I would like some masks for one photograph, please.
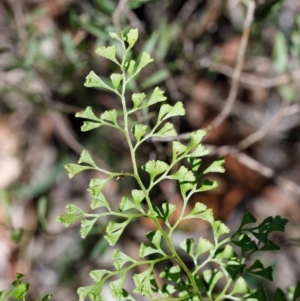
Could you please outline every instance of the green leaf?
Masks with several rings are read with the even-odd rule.
[[[164,255],[166,254],[160,249],[156,249],[146,245],[145,243],[141,243],[139,250],[139,257],[142,258],[143,258],[149,255],[157,253]]]
[[[91,210],[92,208],[93,210],[97,208],[105,207],[106,209],[110,211],[111,209],[109,204],[105,196],[101,191],[97,191],[96,189],[91,188],[87,190],[93,195],[91,206]]]
[[[70,215],[67,214],[63,215],[57,217],[57,221],[63,224],[64,224],[65,227],[67,227],[71,224],[73,223],[81,217],[79,217],[74,215]]]
[[[131,98],[134,104],[134,108],[138,108],[142,101],[145,99],[146,95],[145,93],[134,93]]]
[[[131,49],[135,44],[138,38],[138,28],[133,28],[135,29],[129,29],[131,30],[127,33],[126,38],[126,40],[129,46],[128,49]]]
[[[155,230],[155,231],[148,232],[146,235],[147,238],[155,245],[157,249],[160,249],[161,240],[162,236],[162,234],[159,230]]]
[[[245,264],[240,264],[236,263],[234,264],[227,264],[225,267],[226,270],[232,279],[232,280],[236,281],[244,272],[245,268]]]
[[[22,273],[16,273],[15,278],[16,276],[16,282],[15,280],[12,284],[13,286],[17,286],[17,285],[21,284],[21,281],[24,276]]]
[[[198,274],[197,274],[193,277],[195,281],[195,282],[199,289],[200,288],[202,290],[206,290],[206,286],[205,288],[202,277],[202,274],[200,279],[200,275]],[[189,282],[190,284],[190,281]]]
[[[121,301],[138,301],[134,298],[123,288],[122,291],[122,297]]]
[[[82,210],[78,207],[72,204],[68,204],[66,207],[66,215],[59,216],[57,217],[57,221],[63,224],[67,227],[74,222],[80,218],[84,217],[85,214],[83,210]]]
[[[230,291],[230,295],[239,294],[244,294],[249,293],[249,288],[247,282],[241,277],[239,277],[236,281],[231,292]]]
[[[76,206],[72,204],[68,204],[66,207],[66,210],[67,214],[74,215],[76,215],[80,217],[84,215],[85,214],[83,210]]]
[[[167,122],[159,131],[152,135],[155,137],[170,137],[178,135],[175,129],[173,124],[169,122]]]
[[[121,223],[117,223],[113,221],[110,221],[106,229],[107,235],[103,237],[105,237],[105,238],[111,246],[114,246],[119,239],[125,228],[128,224],[131,221],[129,220],[124,221],[126,222]]]
[[[132,132],[134,135],[138,143],[141,139],[142,139],[148,130],[148,126],[143,124],[137,124],[132,127]]]
[[[164,296],[166,297],[170,296],[177,291],[177,287],[176,289],[175,286],[171,284],[164,283],[161,290]]]
[[[149,173],[152,181],[154,180],[156,176],[163,173],[169,169],[169,165],[168,164],[164,162],[159,160],[155,161],[156,160],[150,160],[152,161],[148,161],[143,167],[142,165],[142,169]]]
[[[89,273],[90,277],[96,282],[100,282],[102,280],[103,276],[111,273],[111,271],[102,269],[100,270],[94,270]]]
[[[223,259],[228,259],[232,258],[235,255],[233,247],[230,245],[226,245],[226,247],[222,249],[218,249],[218,253],[216,254],[216,258]]]
[[[125,264],[128,262],[132,262],[134,263],[137,261],[135,260],[129,256],[117,249],[115,249],[113,253],[112,260],[113,258],[113,264],[117,270],[120,270],[123,266]]]
[[[123,291],[124,279],[123,277],[117,280],[113,281],[112,280],[109,284],[110,290],[113,297],[116,298],[117,301],[121,301],[123,296]]]
[[[207,133],[205,130],[199,130],[195,132],[193,132],[191,133],[190,138],[191,141],[190,142],[189,148],[190,150],[194,148],[196,146],[201,142],[203,138]]]
[[[173,174],[167,177],[168,179],[177,180],[181,182],[195,182],[196,179],[192,171],[188,170],[185,166],[180,166],[180,168]]]
[[[29,289],[29,284],[27,283],[21,283],[17,285],[16,285],[5,297],[6,300],[12,297],[13,297],[18,301],[25,300],[25,297]]]
[[[211,223],[214,234],[214,237],[217,238],[218,238],[223,235],[226,234],[230,233],[230,229],[223,223],[220,221],[214,221]]]
[[[191,190],[196,188],[197,186],[197,184],[196,183],[184,182],[179,182],[180,187],[180,191],[183,198],[185,198],[187,192]]]
[[[207,191],[211,190],[217,187],[218,185],[217,181],[214,181],[204,180],[203,183],[202,183],[200,188],[196,190],[196,192],[200,192]]]
[[[42,301],[46,301],[52,298],[53,295],[51,294],[48,294],[44,295],[44,297],[40,300]]]
[[[159,102],[165,101],[167,98],[168,97],[164,96],[164,91],[163,91],[158,87],[156,87],[153,92],[146,104],[148,106],[152,105]]]
[[[95,121],[99,121],[101,120],[97,117],[95,115],[91,107],[89,105],[84,111],[78,112],[76,113],[75,117],[79,118],[83,118],[90,119]]]
[[[101,79],[99,76],[98,77],[94,71],[89,71],[91,72],[87,75],[86,80],[84,84],[85,87],[89,87],[104,88],[109,88]]]
[[[179,243],[179,245],[187,254],[193,258],[195,257],[194,252],[194,239],[192,238],[188,238],[183,241]]]
[[[93,188],[97,188],[99,192],[100,191],[101,191],[106,184],[110,179],[111,178],[108,178],[104,179],[91,179],[89,185],[89,187]],[[93,193],[92,195],[94,196]]]
[[[275,294],[274,301],[287,301],[287,299],[283,291],[279,288],[277,288]]]
[[[125,68],[130,76],[131,77],[132,77],[134,73],[134,69],[136,62],[134,60],[130,60],[130,61],[125,63]]]
[[[269,216],[271,217],[267,217],[259,226],[259,231],[261,232],[265,232],[270,233],[274,231],[279,231],[283,232],[285,228],[285,226],[288,222],[288,219],[282,218],[281,216],[277,216],[273,217]]]
[[[238,228],[241,229],[242,229],[244,225],[251,223],[255,223],[257,219],[254,216],[250,211],[249,211],[244,214],[240,227]]]
[[[207,207],[207,206],[202,203],[198,202],[196,202],[195,206],[189,214],[184,217],[184,219],[200,218],[210,223],[213,223],[214,221],[213,215],[212,213],[212,209],[208,208]]]
[[[177,207],[176,205],[169,203],[163,203],[162,206],[162,210],[165,216],[169,217],[176,211]]]
[[[256,260],[250,267],[246,269],[247,272],[260,276],[267,279],[271,281],[273,281],[273,277],[272,275],[273,271],[272,267],[270,267],[264,268],[263,264],[258,260]]]
[[[173,282],[177,283],[181,282],[181,270],[180,266],[176,265],[177,266],[172,266],[171,268],[167,267],[160,273],[159,277],[163,279],[168,279],[166,280],[175,281]]]
[[[132,197],[136,204],[140,204],[145,197],[144,191],[135,189],[131,191]]]
[[[109,32],[110,37],[119,41],[122,42],[121,38],[115,33],[113,32]]]
[[[244,296],[245,301],[246,300],[251,299],[255,299],[259,301],[267,301],[267,297],[266,292],[264,288],[265,287],[260,287],[259,289],[252,293],[246,296]]]
[[[204,156],[210,153],[211,152],[207,149],[206,149],[204,145],[201,144],[199,145],[190,153],[189,153],[188,157],[199,157]]]
[[[245,253],[249,251],[254,251],[258,249],[256,243],[252,240],[251,239],[247,234],[243,234],[245,235],[242,235],[240,240],[238,241],[232,240],[233,243],[238,246],[241,247],[243,256],[244,256]]]
[[[97,218],[91,220],[83,219],[81,222],[81,231],[80,229],[81,238],[85,238],[91,230],[93,226],[97,220]]]
[[[185,110],[183,106],[182,102],[178,102],[173,106],[172,106],[168,104],[163,104],[160,108],[160,110],[158,116],[158,121],[166,120],[167,119],[176,116],[181,116],[185,115]]]
[[[182,155],[186,152],[187,148],[188,147],[184,145],[178,141],[173,141],[172,144],[172,153],[173,161],[181,155]]]
[[[102,285],[99,285],[98,283],[89,286],[83,287],[78,288],[77,293],[79,296],[79,301],[84,301],[89,295],[89,297],[93,297],[94,299],[93,301],[95,300],[95,297],[94,292],[102,289]]]
[[[83,166],[76,164],[65,164],[64,166],[68,173],[69,178],[71,178],[75,175],[85,170],[94,169],[93,167],[89,166]]]
[[[90,165],[96,168],[97,167],[94,161],[90,155],[87,150],[83,150],[81,153],[80,157],[78,161],[78,165],[79,164],[85,163]]]
[[[114,110],[109,110],[104,112],[104,113],[101,114],[100,118],[103,120],[109,121],[113,123],[115,125],[117,125],[117,120],[118,114],[117,110],[113,109]]]
[[[298,300],[300,297],[300,282],[297,282],[297,284],[294,291],[293,300],[291,301],[300,301]]]
[[[202,159],[198,158],[190,157],[187,158],[188,161],[191,166],[191,168],[194,174],[197,175],[200,167],[202,164]]]
[[[128,210],[133,209],[141,210],[141,208],[140,204],[135,203],[131,201],[128,197],[124,196],[125,197],[122,197],[119,207],[120,211],[124,211]]]
[[[102,124],[98,122],[97,123],[93,122],[85,121],[84,122],[81,128],[81,131],[84,132],[91,130],[92,130],[101,126],[102,126]]]
[[[212,172],[224,173],[225,171],[225,167],[224,169],[223,165],[225,161],[224,158],[220,157],[214,161],[203,173],[204,174],[206,174]]]
[[[102,46],[98,48],[97,48],[95,52],[99,55],[108,59],[114,62],[119,65],[119,63],[116,59],[116,52],[117,48],[116,46],[112,46],[104,47],[106,46]]]
[[[117,73],[112,73],[110,77],[114,88],[115,89],[117,90],[119,86],[121,81],[122,81],[122,75]]]
[[[143,68],[150,63],[154,61],[153,57],[152,59],[149,53],[145,52],[143,52],[140,59],[137,69],[135,73],[136,73],[140,72],[142,68]]]
[[[255,231],[251,231],[251,232],[255,238],[256,238],[260,241],[258,242],[261,242],[265,244],[269,243],[268,242],[268,233],[260,233]]]
[[[196,253],[196,258],[197,258],[201,255],[205,253],[214,249],[214,245],[211,242],[204,238],[200,237],[198,243]]]
[[[136,288],[135,288],[134,292],[140,294],[149,298],[152,296],[153,292],[151,288],[151,286],[150,277],[152,273],[152,269],[151,267],[145,271],[141,273],[137,274],[134,275],[133,278]]]
[[[219,271],[216,269],[208,269],[210,270],[205,270],[203,273],[203,277],[206,283],[208,284],[210,292],[211,291],[213,291],[213,289],[217,283],[223,276],[223,274]]]

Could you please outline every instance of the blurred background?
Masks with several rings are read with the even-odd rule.
[[[182,100],[186,108],[186,117],[174,120],[178,133],[182,134],[210,126],[218,117],[223,116],[222,122],[214,127],[205,141],[212,153],[208,160],[224,154],[226,162],[226,174],[210,176],[220,183],[217,189],[197,195],[191,201],[191,206],[198,200],[213,208],[215,217],[224,221],[233,229],[237,228],[244,211],[251,210],[260,222],[269,215],[281,215],[290,219],[285,233],[274,237],[281,251],[260,255],[264,262],[272,264],[275,271],[274,284],[266,283],[270,293],[277,286],[284,288],[300,280],[300,3],[296,0],[273,0],[257,1],[254,15],[249,19],[251,27],[248,43],[243,54],[240,46],[241,39],[247,35],[245,23],[248,8],[236,0],[120,0],[1,0],[0,5],[0,290],[9,288],[16,272],[26,274],[25,280],[31,283],[30,298],[38,298],[47,293],[54,293],[53,300],[78,300],[76,288],[92,283],[87,275],[93,269],[110,268],[111,249],[102,237],[108,220],[102,220],[84,241],[79,237],[79,224],[66,228],[56,222],[56,217],[64,213],[66,204],[73,203],[85,210],[89,211],[90,197],[86,191],[90,177],[102,177],[98,174],[85,172],[69,180],[62,164],[77,161],[81,151],[86,148],[94,155],[100,167],[118,171],[131,169],[127,148],[120,135],[108,129],[93,130],[83,135],[80,131],[82,121],[75,118],[74,114],[89,105],[99,114],[108,109],[121,109],[119,100],[113,95],[104,91],[84,88],[83,82],[91,69],[105,79],[116,69],[113,63],[96,55],[94,51],[97,47],[110,44],[109,32],[138,27],[140,37],[133,54],[136,58],[143,51],[149,51],[156,61],[147,67],[131,87],[134,92],[142,91],[149,92],[158,84],[166,91],[169,104]],[[141,221],[128,228],[118,247],[132,254],[136,253],[144,235],[153,225]],[[146,143],[139,154],[140,165],[150,158],[168,160],[170,142]],[[125,177],[122,181],[110,182],[104,189],[109,201],[118,203],[122,195],[133,189],[133,183]],[[168,201],[181,206],[175,183],[163,182],[155,192],[154,202]],[[210,235],[203,224],[183,225],[178,232],[178,240],[183,235]],[[235,88],[237,94],[225,116],[223,110],[229,100],[228,96]]]

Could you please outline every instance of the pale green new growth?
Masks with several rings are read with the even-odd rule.
[[[116,300],[137,300],[135,295],[142,295],[148,300],[200,301],[205,300],[265,300],[264,290],[251,291],[243,277],[245,271],[270,279],[270,270],[264,268],[260,262],[247,268],[245,258],[254,251],[276,249],[276,245],[268,240],[269,233],[276,230],[283,231],[286,220],[277,218],[262,222],[262,227],[245,228],[245,226],[256,221],[250,213],[246,213],[239,229],[232,237],[227,236],[230,231],[221,221],[214,220],[212,210],[202,203],[197,202],[192,210],[188,211],[188,202],[193,194],[216,188],[217,182],[202,178],[206,174],[214,172],[221,173],[225,171],[223,165],[224,159],[220,157],[203,170],[201,157],[210,153],[201,142],[206,133],[203,129],[191,134],[189,143],[186,145],[176,140],[172,141],[172,154],[169,162],[150,160],[141,166],[137,166],[136,151],[145,141],[155,137],[171,137],[177,135],[174,125],[168,120],[172,117],[185,115],[185,110],[181,101],[171,105],[164,103],[167,99],[162,90],[157,86],[149,96],[144,93],[134,93],[128,98],[132,101],[129,107],[125,97],[128,83],[146,66],[153,61],[149,53],[143,52],[138,61],[127,60],[127,55],[138,39],[138,29],[132,29],[126,34],[109,33],[111,37],[120,43],[123,55],[120,62],[116,56],[117,46],[101,47],[96,50],[97,54],[112,61],[120,67],[120,73],[110,74],[111,86],[106,85],[92,70],[87,77],[85,87],[105,88],[114,93],[120,98],[124,114],[120,114],[115,110],[106,111],[97,117],[90,106],[75,116],[86,119],[81,129],[87,131],[103,126],[111,127],[123,133],[129,148],[132,162],[132,169],[125,172],[112,172],[98,167],[88,152],[84,149],[77,164],[65,164],[70,178],[80,172],[91,169],[99,171],[106,175],[106,179],[91,179],[88,190],[92,197],[91,210],[102,208],[101,213],[87,213],[73,205],[67,205],[66,214],[57,219],[66,226],[81,219],[81,237],[86,237],[95,224],[104,216],[112,217],[106,228],[105,238],[112,247],[117,243],[126,227],[135,219],[143,217],[152,221],[157,229],[146,234],[147,240],[140,245],[138,261],[114,248],[113,259],[114,271],[100,270],[91,271],[90,275],[95,283],[90,286],[79,288],[78,293],[81,301],[89,297],[93,301],[104,301],[102,290],[104,283],[108,283],[111,294]],[[201,237],[196,240],[189,238],[182,240],[177,250],[172,242],[174,232],[182,221],[199,219],[210,224],[213,234],[214,242]],[[154,205],[150,197],[150,193],[155,185],[166,179],[177,181],[183,204],[175,222],[173,216],[178,209],[174,204],[165,202],[159,206]],[[130,195],[121,197],[118,210],[112,209],[102,190],[108,182],[124,176],[132,177],[139,189],[132,190]],[[135,118],[134,113],[149,107],[150,111],[153,105],[159,106],[156,122],[152,128],[140,122],[129,127],[129,117],[131,121]],[[132,280],[135,286],[132,292],[126,292],[125,280],[131,270],[135,273]],[[231,241],[241,248],[242,257],[238,256],[230,244]],[[142,181],[141,174],[147,172],[150,180],[147,185]],[[144,272],[138,272],[137,266],[143,266]],[[252,241],[251,234],[257,239]],[[187,266],[187,260],[192,262]]]

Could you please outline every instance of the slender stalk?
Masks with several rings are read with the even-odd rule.
[[[168,246],[174,258],[179,264],[185,272],[190,280],[195,291],[198,296],[200,301],[203,300],[194,278],[192,274],[181,258],[176,251],[176,250],[167,233],[166,233],[156,217],[151,201],[149,197],[149,191],[145,187],[138,173],[135,152],[136,148],[133,146],[130,135],[129,131],[128,122],[128,113],[126,104],[126,100],[125,96],[126,86],[129,80],[127,80],[126,73],[124,67],[126,55],[126,51],[121,65],[122,67],[122,75],[123,79],[122,84],[122,91],[120,96],[122,104],[124,115],[124,132],[126,139],[127,143],[129,147],[131,157],[133,170],[134,172],[135,178],[143,192],[144,192],[146,201],[151,214],[150,218],[152,219],[155,224],[157,228],[165,239]]]

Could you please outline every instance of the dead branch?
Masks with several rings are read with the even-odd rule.
[[[291,74],[284,74],[276,77],[270,78],[266,78],[251,74],[246,73],[242,73],[239,80],[241,84],[242,83],[246,85],[251,86],[266,88],[276,87],[288,84],[292,82],[294,78],[295,77],[300,73],[300,69],[293,70]],[[217,72],[227,76],[233,79],[233,75],[234,71],[231,67],[221,63],[213,62],[208,62],[208,64],[206,60],[205,64],[207,68],[207,64],[209,70]],[[199,63],[200,65],[204,65],[203,64],[200,60]]]
[[[120,18],[123,13],[124,9],[125,10],[128,0],[120,0],[117,7],[112,16],[113,23],[115,28],[117,32],[119,32],[121,31]]]
[[[220,0],[211,0],[207,2],[207,6],[203,14],[199,20],[191,23],[188,25],[183,36],[194,39],[201,37],[206,30],[213,24],[220,14],[220,13],[225,2],[226,1]]]
[[[250,31],[250,27],[252,23],[254,15],[255,5],[254,1],[248,1],[246,4],[247,10],[245,22],[238,53],[237,61],[236,66],[233,73],[232,82],[229,94],[226,100],[226,103],[219,115],[212,121],[211,126],[212,130],[219,126],[223,121],[227,118],[231,111],[237,96],[238,88],[241,75],[244,63],[245,54],[249,38]]]
[[[295,114],[300,113],[300,104],[293,104],[293,105],[281,108],[278,112],[259,129],[255,132],[239,142],[238,147],[238,149],[243,150],[247,148],[253,144],[259,141],[269,133],[282,119],[288,116]]]

